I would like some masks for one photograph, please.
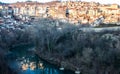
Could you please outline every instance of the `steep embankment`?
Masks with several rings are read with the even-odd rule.
[[[89,28],[82,29],[77,26],[69,25],[66,24],[66,25],[62,23],[62,25],[60,26],[53,26],[55,25],[55,21],[47,20],[48,21],[43,21],[39,23],[38,27],[36,28],[37,30],[35,34],[37,35],[35,39],[36,47],[36,51],[39,56],[44,59],[54,64],[56,64],[59,66],[65,67],[67,69],[75,70],[79,70],[83,73],[81,74],[107,74],[105,73],[112,74],[119,74],[120,70],[120,58],[119,60],[120,54],[120,33],[119,26],[117,30],[117,28],[91,28],[89,31]]]

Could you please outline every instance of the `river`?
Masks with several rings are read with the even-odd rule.
[[[45,61],[40,59],[38,56],[33,53],[27,50],[33,49],[35,47],[28,45],[24,45],[26,46],[18,46],[11,49],[9,50],[11,51],[7,56],[8,66],[9,64],[10,68],[14,69],[13,70],[18,72],[18,74],[75,74],[71,71],[67,70],[58,70],[60,69],[56,66],[49,63]]]

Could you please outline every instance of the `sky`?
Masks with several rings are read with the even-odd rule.
[[[98,2],[104,4],[119,4],[120,6],[120,0],[82,0],[80,1],[85,1],[90,2],[91,1]],[[11,3],[17,2],[17,1],[21,2],[22,1],[27,1],[25,0],[0,0],[0,2]],[[52,1],[54,0],[28,0],[30,1],[34,1],[43,2],[47,2]],[[63,1],[68,1],[66,0],[60,0]],[[73,0],[71,1],[75,1],[77,0]]]

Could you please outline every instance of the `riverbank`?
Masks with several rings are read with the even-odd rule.
[[[66,70],[70,70],[74,72],[75,71],[77,70],[77,67],[76,67],[71,63],[64,59],[65,60],[61,60],[60,57],[59,55],[59,57],[54,55],[48,54],[43,54],[39,52],[33,52],[40,57],[42,59],[54,65],[55,65],[60,68],[61,67],[62,67]]]
[[[71,70],[66,70],[62,71],[58,69],[60,68],[55,65],[50,63],[45,60],[41,59],[38,55],[34,54],[34,52],[32,51],[34,48],[34,46],[24,45],[22,46],[20,46],[12,48],[11,51],[13,54],[13,55],[17,55],[16,59],[10,60],[12,59],[8,59],[9,63],[8,61],[10,67],[14,70],[19,72],[16,73],[19,74],[44,74],[42,73],[46,74],[48,73],[57,74],[74,74],[74,72],[69,71]]]

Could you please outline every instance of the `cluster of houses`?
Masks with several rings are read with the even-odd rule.
[[[76,1],[78,2],[74,1],[69,1],[67,2],[63,2],[57,3],[54,5],[50,6],[49,11],[50,9],[49,13],[52,17],[57,18],[66,18],[65,14],[66,14],[66,9],[70,10],[69,11],[69,17],[67,17],[69,20],[70,21],[74,23],[80,23],[84,24],[89,23],[87,24],[95,23],[96,21],[102,17],[104,18],[103,23],[116,23],[120,22],[120,6],[116,4],[112,4],[108,5],[92,2],[84,2],[78,1],[80,2]]]
[[[75,23],[88,24],[92,24],[92,25],[96,23],[98,24],[101,23],[120,23],[120,6],[116,4],[103,4],[92,2],[73,1],[64,1],[62,2],[58,1],[54,1],[45,3],[41,3],[34,1],[35,2],[31,1],[26,1],[28,2],[19,2],[11,4],[8,6],[7,7],[9,8],[1,7],[0,5],[0,9],[3,9],[3,12],[7,14],[8,16],[9,14],[9,13],[19,16],[20,16],[25,20],[27,19],[25,18],[29,16],[34,17],[43,17],[41,18],[47,17],[55,19],[64,20],[62,19],[69,21],[71,23]],[[102,19],[102,20],[100,19],[101,17]],[[13,11],[10,11],[11,10]],[[6,11],[8,12],[5,12]]]
[[[25,27],[30,26],[30,23],[25,23],[29,20],[31,19],[29,17],[28,20],[26,16],[26,20],[25,22],[22,18],[20,21],[21,16],[19,15],[20,16],[16,16],[14,13],[14,9],[11,7],[7,5],[1,5],[0,8],[0,33],[2,30],[6,30],[4,31],[10,32],[12,30],[19,30],[23,31]]]

